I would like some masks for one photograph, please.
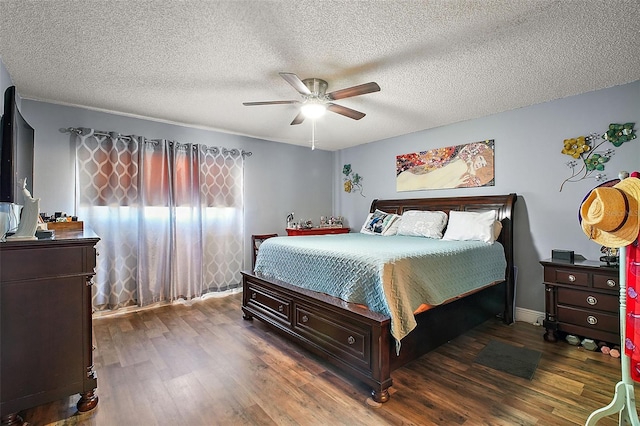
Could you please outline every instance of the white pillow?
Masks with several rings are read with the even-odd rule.
[[[449,212],[448,225],[443,238],[445,240],[477,240],[486,242],[491,244],[495,241],[494,226],[496,219],[496,212],[492,210],[484,212],[475,212],[457,211],[453,210]]]
[[[399,215],[384,212],[376,209],[375,212],[368,215],[361,229],[361,233],[387,236],[394,235],[397,231],[398,223],[395,223],[400,219]]]
[[[441,239],[443,235],[442,232],[444,229],[447,222],[447,216],[445,212],[439,211],[419,211],[411,210],[403,213],[401,221],[398,230],[398,235],[417,236],[432,238]]]

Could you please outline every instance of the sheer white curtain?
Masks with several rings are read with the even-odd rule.
[[[77,168],[78,216],[100,236],[93,303],[96,309],[115,309],[126,306],[144,306],[156,302],[195,298],[207,293],[230,290],[240,287],[243,256],[243,184],[244,152],[164,140],[146,140],[140,137],[97,132],[92,129],[79,129],[77,137]]]

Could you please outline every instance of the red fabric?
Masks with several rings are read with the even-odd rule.
[[[625,267],[626,271],[626,314],[625,352],[630,358],[630,362],[631,376],[634,381],[640,382],[640,301],[638,300],[640,291],[640,247],[638,247],[638,239],[632,244],[627,247],[627,259]]]
[[[626,265],[620,265],[625,268],[626,274],[626,309],[625,352],[630,358],[631,379],[640,382],[640,302],[638,298],[640,290],[640,258],[639,237],[633,244],[627,246],[627,254]],[[640,173],[635,171],[629,176],[634,177],[640,177]]]

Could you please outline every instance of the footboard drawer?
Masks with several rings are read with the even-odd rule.
[[[295,304],[294,331],[310,340],[340,359],[346,360],[348,358],[351,365],[359,365],[362,369],[370,370],[370,362],[371,328],[366,324],[360,324],[350,319],[341,317],[333,312],[330,316],[310,306]]]
[[[271,318],[285,325],[289,325],[291,321],[290,314],[292,305],[291,300],[285,297],[281,294],[278,294],[254,283],[250,283],[248,287],[247,305],[262,312]]]
[[[390,317],[370,311],[361,306],[349,303],[331,296],[302,288],[277,280],[270,281],[258,276],[243,271],[243,304],[242,308],[245,320],[257,318],[289,338],[372,387],[372,395],[375,401],[384,402],[389,398],[387,389],[393,384],[390,375],[389,359],[391,344]]]

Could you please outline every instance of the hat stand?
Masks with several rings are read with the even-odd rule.
[[[626,251],[627,247],[621,247],[619,251],[620,260],[619,261],[620,313],[621,353],[621,380],[616,385],[613,399],[610,404],[591,413],[584,426],[593,426],[602,418],[619,413],[619,425],[630,425],[635,426],[640,425],[640,421],[636,409],[634,390],[634,384],[630,372],[630,358],[626,353],[625,349],[626,326]]]

